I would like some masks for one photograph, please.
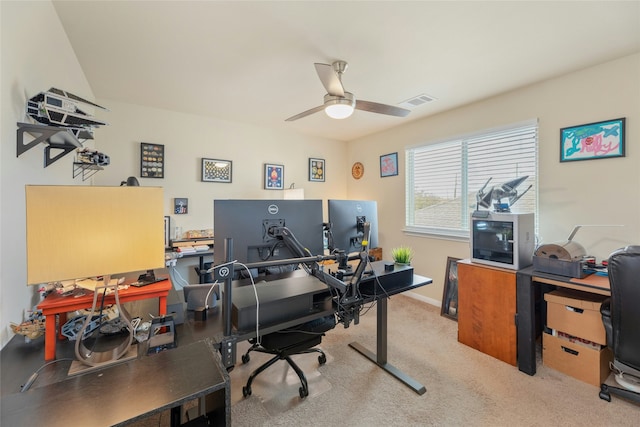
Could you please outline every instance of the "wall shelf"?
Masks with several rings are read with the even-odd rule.
[[[99,171],[103,170],[103,167],[98,165],[80,162],[73,162],[73,178],[78,177],[76,176],[82,175],[82,180],[84,181],[92,176]]]
[[[68,129],[64,128],[39,124],[22,123],[18,123],[17,136],[17,157],[40,143],[46,143],[44,154],[44,167],[46,167],[73,151],[83,146],[78,139]],[[29,134],[35,138],[25,143],[24,133]]]

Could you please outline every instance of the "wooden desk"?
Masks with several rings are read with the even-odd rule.
[[[585,292],[610,296],[610,286],[608,277],[596,275],[591,275],[581,279],[567,277],[534,271],[532,266],[516,272],[516,288],[517,312],[516,316],[517,332],[518,364],[519,370],[530,375],[536,375],[536,340],[537,336],[536,321],[536,300],[543,302],[542,294],[557,288],[568,288]],[[546,310],[543,309],[541,317],[545,317]]]
[[[91,307],[93,303],[93,292],[87,290],[75,289],[72,295],[66,296],[62,296],[56,293],[51,293],[36,307],[42,311],[46,319],[45,328],[45,360],[52,360],[56,358],[56,343],[57,337],[63,338],[60,334],[60,328],[67,320],[67,313],[72,311],[85,309]],[[152,298],[159,298],[159,315],[166,314],[166,304],[168,293],[172,286],[170,280],[166,279],[165,280],[149,285],[141,287],[130,287],[127,289],[119,291],[119,297],[120,303]],[[115,295],[112,293],[105,297],[105,304],[115,304]],[[56,316],[60,318],[57,326]]]
[[[221,363],[219,354],[210,341],[199,341],[193,343],[82,375],[69,377],[61,381],[34,387],[25,392],[2,396],[0,424],[9,427],[29,427],[39,425],[58,427],[89,425],[94,426],[121,426],[171,408],[171,426],[180,425],[180,406],[189,401],[200,398],[207,401],[203,412],[209,413],[216,408],[215,417],[216,425],[230,425],[230,381],[227,373]],[[54,364],[50,369],[65,370],[61,364]]]

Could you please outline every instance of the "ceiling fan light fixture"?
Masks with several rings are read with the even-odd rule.
[[[355,99],[351,93],[345,92],[345,96],[343,97],[329,95],[325,95],[324,104],[325,108],[325,112],[330,118],[337,119],[342,119],[347,118],[352,115],[355,107]]]

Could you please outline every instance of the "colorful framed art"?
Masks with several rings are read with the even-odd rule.
[[[586,124],[570,127],[560,129],[560,162],[608,158],[613,157],[625,157],[625,118],[620,118],[611,120]]]
[[[164,178],[164,145],[141,142],[140,161],[140,176],[144,178]]]
[[[380,176],[383,177],[395,176],[398,175],[398,156],[397,152],[393,153],[387,154],[380,156]]]
[[[264,189],[271,190],[282,190],[284,187],[284,166],[276,164],[264,164]]]
[[[317,158],[309,158],[309,181],[316,182],[325,182],[325,160]]]

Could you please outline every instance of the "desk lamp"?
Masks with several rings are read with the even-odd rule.
[[[103,276],[103,286],[95,286],[92,311],[76,340],[75,352],[78,359],[85,365],[96,367],[116,362],[131,349],[134,331],[119,303],[117,284],[110,282],[111,274],[139,271],[164,267],[164,254],[163,217],[164,201],[162,187],[37,186],[27,185],[26,191],[27,277],[27,284],[32,285],[73,279]],[[129,328],[129,336],[123,344],[110,351],[88,351],[82,342],[83,333],[95,310],[98,293],[107,290],[115,291],[115,300],[121,316]]]

